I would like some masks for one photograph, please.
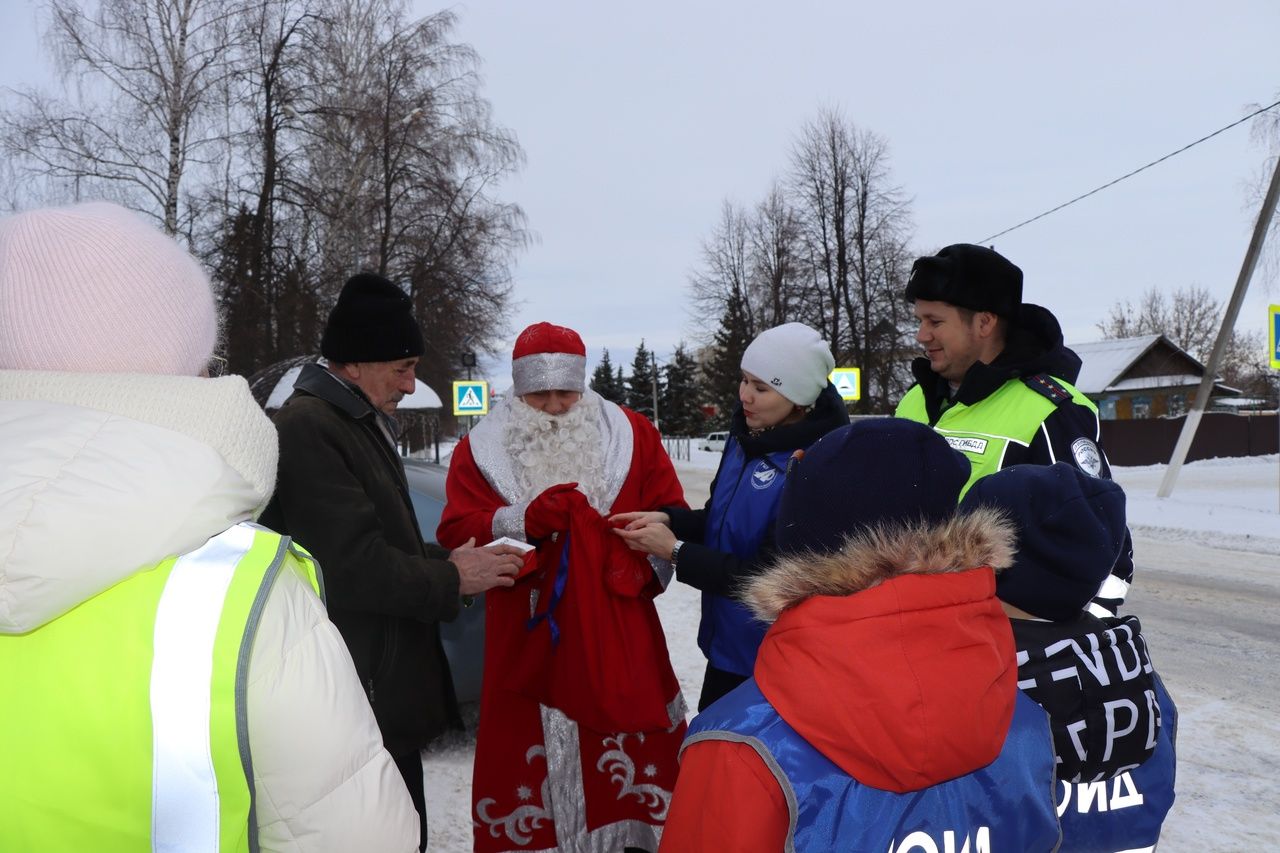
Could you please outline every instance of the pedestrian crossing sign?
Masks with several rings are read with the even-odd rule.
[[[463,416],[486,415],[489,410],[489,392],[488,383],[482,380],[472,381],[453,381],[453,416]]]
[[[1269,336],[1270,366],[1274,369],[1280,369],[1280,305],[1269,305]]]
[[[830,373],[829,379],[843,399],[847,401],[855,401],[860,399],[860,368],[854,367],[837,367]]]

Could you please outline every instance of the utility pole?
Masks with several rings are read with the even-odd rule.
[[[655,428],[661,435],[661,430],[659,424],[658,399],[658,375],[655,352],[651,350],[652,379],[654,423]]]
[[[472,369],[477,363],[476,355],[474,351],[468,350],[461,353],[461,361],[466,370],[466,377],[469,382],[472,378]],[[474,416],[467,415],[464,434],[469,434],[474,425]],[[469,336],[462,341],[464,346],[470,342],[471,338]]]
[[[1213,387],[1218,367],[1224,354],[1250,281],[1258,260],[1280,196],[1280,158],[1277,163],[1231,297],[1193,405],[1187,416],[1157,494],[1161,498],[1167,497],[1172,493],[1179,471],[1187,456]]]

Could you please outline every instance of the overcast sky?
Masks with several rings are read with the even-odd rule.
[[[980,240],[1149,162],[1280,98],[1280,2],[1273,0],[1086,2],[885,3],[659,0],[630,4],[558,0],[469,0],[454,7],[461,18],[455,37],[472,45],[483,59],[484,89],[498,121],[515,131],[527,154],[527,166],[500,193],[523,206],[537,238],[517,262],[510,339],[526,324],[547,319],[578,328],[595,358],[607,346],[615,362],[628,362],[642,336],[662,360],[682,338],[691,340],[716,320],[691,315],[686,282],[725,199],[752,206],[787,169],[790,143],[802,124],[823,107],[837,107],[854,123],[888,140],[893,180],[913,199],[914,245],[923,254],[953,242]],[[1262,180],[1265,153],[1243,124],[1126,182],[995,241],[995,247],[1025,270],[1025,298],[1053,309],[1071,342],[1097,339],[1095,325],[1117,299],[1137,299],[1146,288],[1203,285],[1225,302],[1231,293],[1258,209],[1247,189]],[[31,80],[39,66],[31,0],[0,0],[0,81],[10,85]],[[1262,330],[1267,302],[1280,302],[1280,287],[1256,276],[1239,325]],[[419,14],[440,9],[437,3],[414,0]],[[491,368],[498,385],[506,381],[506,364]]]

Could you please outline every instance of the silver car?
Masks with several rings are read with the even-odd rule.
[[[458,702],[475,702],[479,700],[484,658],[484,596],[479,595],[471,607],[464,607],[455,621],[440,625],[442,641],[449,661]],[[436,532],[445,504],[445,483],[447,468],[424,460],[404,459],[405,469],[414,510],[424,541],[436,543]]]

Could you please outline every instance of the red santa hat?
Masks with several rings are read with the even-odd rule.
[[[578,333],[569,328],[545,322],[532,324],[521,332],[515,343],[512,358],[513,393],[517,396],[540,391],[561,390],[581,392],[585,390],[586,352],[583,342]]]

